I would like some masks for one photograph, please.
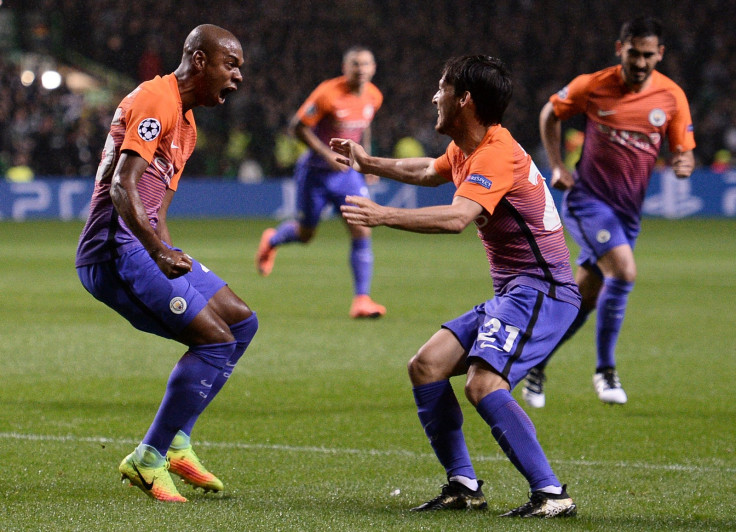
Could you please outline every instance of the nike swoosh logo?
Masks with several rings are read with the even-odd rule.
[[[150,482],[151,483],[147,482],[138,469],[135,463],[133,461],[133,467],[138,476],[139,477],[144,488],[149,491],[153,488],[154,484],[153,480],[155,480],[155,478]]]
[[[491,348],[495,349],[499,351],[503,351],[502,349],[496,346],[491,343],[486,342],[482,342],[480,345],[480,348]]]
[[[171,148],[174,149],[179,149],[179,146],[175,145],[175,144],[173,141],[171,144]]]
[[[598,116],[603,117],[615,114],[616,112],[616,110],[598,110]]]
[[[212,384],[208,383],[205,378],[202,381],[201,379],[201,383],[204,387],[211,388],[212,386]]]

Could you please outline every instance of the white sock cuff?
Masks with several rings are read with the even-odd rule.
[[[453,476],[448,479],[450,481],[455,481],[463,485],[472,491],[476,491],[479,487],[477,479],[472,479],[466,476],[456,475],[458,476]]]

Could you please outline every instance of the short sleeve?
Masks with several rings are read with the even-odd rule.
[[[328,99],[328,86],[323,82],[314,90],[297,111],[296,116],[302,123],[309,127],[313,127],[329,112]]]
[[[452,168],[447,151],[442,156],[438,157],[433,163],[435,172],[440,176],[448,180],[448,181],[452,181]]]
[[[467,174],[455,193],[456,196],[461,196],[474,201],[479,204],[487,211],[492,214],[500,201],[513,186],[514,178],[514,168],[513,151],[504,146],[489,146],[475,156],[467,171]]]
[[[589,93],[589,86],[592,78],[590,74],[583,74],[573,79],[570,83],[555,94],[551,96],[549,100],[553,105],[555,115],[561,120],[565,120],[571,117],[584,112],[586,107],[587,98]]]
[[[175,118],[171,115],[177,111],[169,105],[167,100],[154,93],[142,91],[136,95],[125,113],[124,118],[126,126],[125,136],[120,150],[131,150],[137,153],[148,162],[152,161],[161,140],[174,123]]]

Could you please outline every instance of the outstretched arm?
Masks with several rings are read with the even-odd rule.
[[[135,152],[125,150],[121,155],[112,179],[110,194],[116,210],[127,226],[138,239],[166,276],[170,278],[176,278],[191,271],[192,260],[188,256],[180,251],[173,250],[166,246],[159,235],[153,229],[137,189],[137,184],[144,171],[148,166],[148,162]],[[168,230],[163,238],[168,238]]]
[[[381,206],[366,198],[359,196],[346,196],[347,204],[340,207],[343,217],[349,224],[372,227],[381,225],[418,233],[460,233],[483,212],[483,207],[474,201],[457,195],[451,205],[434,206],[415,209],[409,209]]]
[[[434,168],[434,159],[429,157],[409,158],[399,159],[375,157],[368,155],[364,148],[351,140],[336,138],[330,140],[330,148],[338,154],[337,161],[343,164],[347,165],[364,174],[373,174],[392,179],[400,182],[417,185],[434,187],[447,182],[444,178],[437,174]]]
[[[552,173],[550,184],[554,187],[560,190],[566,190],[570,188],[574,185],[574,179],[564,164],[561,153],[561,123],[555,113],[551,102],[547,102],[541,111],[539,121],[541,139],[545,149]]]

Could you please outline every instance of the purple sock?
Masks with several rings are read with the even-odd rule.
[[[271,246],[275,247],[280,245],[298,241],[299,239],[297,232],[298,226],[297,222],[293,221],[286,221],[279,225],[275,234],[271,237],[270,242]]]
[[[351,245],[350,262],[352,270],[354,283],[354,291],[355,295],[359,295],[370,294],[374,260],[373,255],[371,238],[360,238],[352,240]]]
[[[552,485],[557,487],[561,485],[553,472],[543,451],[536,437],[536,432],[532,422],[524,411],[513,398],[510,391],[502,389],[490,393],[479,402],[476,408],[481,416],[491,428],[492,434],[506,455],[527,480],[532,491]]]
[[[192,429],[199,416],[211,402],[223,387],[229,378],[235,366],[247,348],[254,336],[258,328],[258,321],[255,311],[250,317],[236,324],[230,326],[230,330],[235,338],[236,344],[234,352],[214,381],[207,398],[202,401],[188,421],[181,427],[181,431],[188,435],[191,435]]]
[[[471,462],[462,430],[463,418],[462,412],[449,380],[445,380],[413,387],[413,391],[418,410],[418,416],[433,449],[437,457],[447,472],[448,477],[460,475],[475,479],[476,475]]]
[[[157,449],[161,455],[165,456],[174,437],[178,431],[189,419],[207,397],[216,378],[232,354],[236,344],[235,342],[193,346],[182,357],[171,372],[164,397],[155,418],[142,442]]]
[[[607,368],[615,368],[615,348],[623,322],[629,294],[633,288],[634,283],[606,277],[597,302],[597,371]]]

